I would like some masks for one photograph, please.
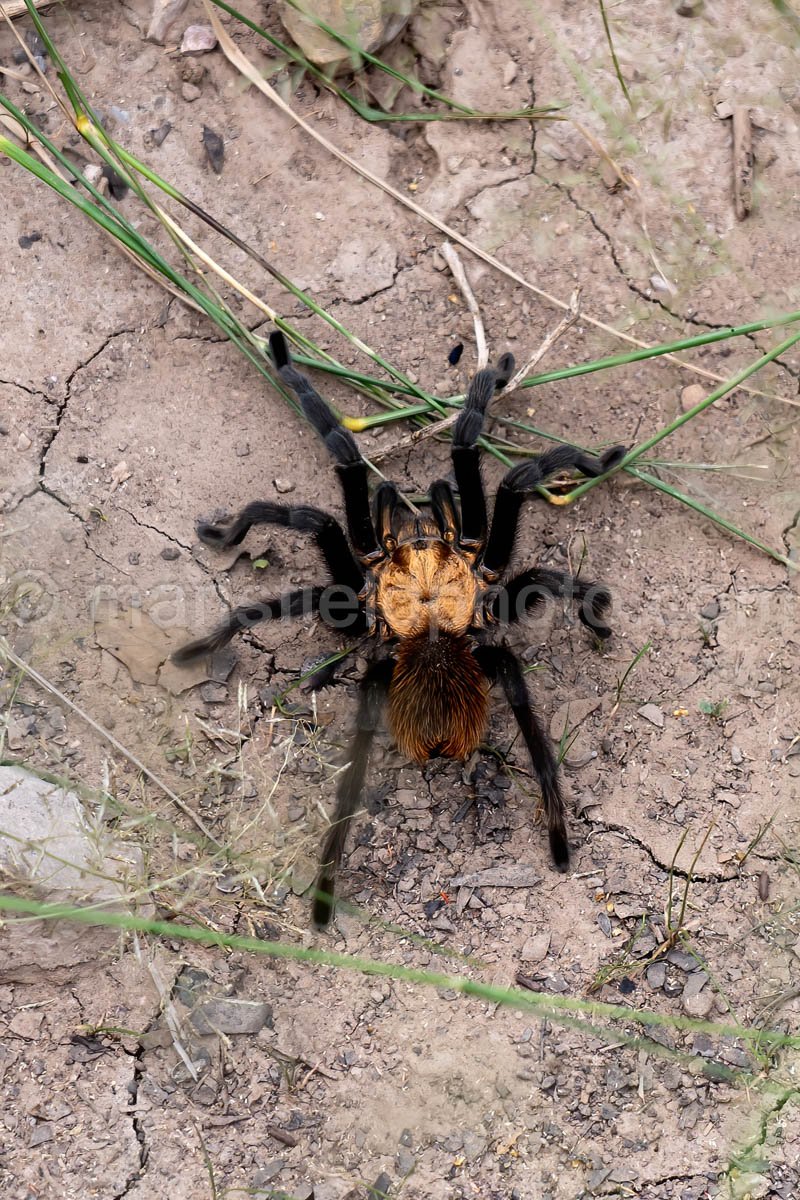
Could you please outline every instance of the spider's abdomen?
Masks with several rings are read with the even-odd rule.
[[[468,561],[441,538],[420,537],[400,544],[380,571],[377,584],[377,605],[379,613],[392,633],[401,638],[413,637],[426,631],[462,634],[474,623],[479,585]]]
[[[399,748],[421,764],[436,754],[460,760],[466,759],[481,741],[488,719],[488,682],[473,655],[467,637],[443,633],[434,637],[426,632],[400,642],[389,692],[389,724]]]

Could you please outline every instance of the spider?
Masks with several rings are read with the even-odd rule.
[[[306,531],[313,536],[333,583],[298,589],[279,597],[235,608],[214,632],[177,650],[173,659],[182,664],[217,651],[237,633],[263,620],[314,612],[334,628],[375,635],[383,651],[373,657],[361,681],[355,736],[337,791],[336,811],[321,853],[313,910],[315,925],[326,926],[333,912],[336,874],[342,858],[349,824],[360,802],[371,744],[386,701],[390,729],[400,751],[420,764],[438,755],[464,761],[480,745],[488,720],[490,684],[499,683],[518,725],[539,781],[552,858],[558,872],[569,869],[569,850],[558,766],[546,734],[530,702],[521,665],[511,649],[487,640],[492,625],[510,623],[546,600],[565,596],[577,602],[579,618],[597,638],[606,639],[611,632],[604,620],[612,598],[607,588],[545,567],[533,567],[506,579],[522,506],[542,482],[557,473],[576,469],[593,478],[616,469],[626,450],[617,445],[596,458],[570,445],[560,445],[511,469],[500,484],[489,524],[477,445],[490,398],[506,385],[515,367],[511,353],[474,375],[453,431],[452,461],[459,504],[450,483],[441,479],[431,484],[428,516],[409,506],[393,482],[380,483],[371,506],[368,491],[368,467],[355,442],[308,380],[292,364],[282,332],[270,335],[271,353],[281,378],[295,393],[309,422],[322,438],[335,463],[344,495],[347,533],[331,515],[309,505],[286,506],[267,501],[254,501],[227,523],[198,525],[199,540],[219,550],[239,544],[253,525],[270,524]]]

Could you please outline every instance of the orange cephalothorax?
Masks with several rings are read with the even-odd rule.
[[[401,638],[413,637],[426,631],[462,634],[475,622],[479,585],[468,561],[440,538],[423,536],[401,543],[380,570],[376,599],[378,614],[384,621],[390,633]]]
[[[474,657],[467,637],[445,633],[433,636],[425,632],[400,642],[389,694],[389,723],[398,746],[416,761],[423,762],[435,754],[462,760],[467,758],[481,741],[488,719],[488,681]]]

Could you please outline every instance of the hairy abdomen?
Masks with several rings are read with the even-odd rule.
[[[466,759],[480,743],[487,724],[488,710],[488,683],[473,655],[467,637],[459,635],[425,632],[400,642],[389,695],[389,719],[391,730],[400,749],[420,763],[437,754],[460,760]]]

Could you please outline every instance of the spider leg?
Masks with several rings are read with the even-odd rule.
[[[327,588],[319,586],[296,589],[277,598],[273,598],[235,608],[219,626],[209,634],[178,649],[170,656],[176,664],[186,664],[220,650],[238,633],[263,621],[318,613],[326,623],[337,629],[348,628],[361,633],[365,627],[363,612],[355,594],[347,589],[334,585]]]
[[[495,391],[504,387],[514,370],[514,360],[512,354],[503,354],[496,368],[487,368],[477,372],[471,381],[463,408],[454,427],[452,443],[452,458],[456,484],[460,495],[462,534],[459,542],[469,548],[485,544],[487,529],[487,517],[485,497],[480,469],[480,451],[476,444],[483,427],[487,406]]]
[[[197,527],[198,536],[203,543],[219,551],[240,544],[253,525],[269,524],[301,530],[312,534],[334,581],[358,593],[364,585],[364,576],[352,553],[340,524],[331,516],[323,511],[310,506],[286,506],[267,501],[256,501],[249,504],[229,522],[214,524],[201,521]]]
[[[564,804],[558,778],[558,765],[545,731],[532,707],[521,667],[516,657],[506,646],[483,645],[474,649],[475,656],[484,672],[491,681],[500,683],[526,743],[541,789],[544,812],[548,830],[551,853],[556,869],[561,872],[567,871],[569,866],[569,849],[566,832]]]
[[[308,379],[292,365],[284,335],[276,331],[270,335],[270,348],[280,376],[295,392],[307,418],[324,442],[335,462],[343,490],[350,542],[361,560],[380,558],[382,553],[377,540],[370,510],[367,477],[367,466],[351,433],[339,423],[327,403],[315,390]]]
[[[513,549],[520,511],[524,500],[532,494],[537,486],[559,471],[577,469],[588,477],[598,477],[614,469],[625,455],[625,447],[619,446],[608,449],[598,458],[569,445],[560,445],[511,469],[501,483],[497,493],[491,528],[482,564],[485,574],[490,578],[498,578],[507,568]]]
[[[375,516],[374,521],[378,539],[384,553],[389,555],[396,549],[397,541],[397,531],[395,517],[400,501],[400,496],[396,484],[384,480],[378,488],[375,495]]]
[[[506,582],[492,598],[490,612],[493,618],[502,624],[513,624],[529,611],[545,600],[558,598],[572,600],[578,604],[578,615],[581,622],[599,638],[604,640],[611,635],[611,630],[605,623],[605,615],[611,604],[611,594],[606,586],[595,582],[585,582],[571,575],[541,567],[535,567],[525,571]]]
[[[431,486],[430,490],[432,511],[443,540],[449,544],[461,542],[461,522],[459,513],[450,483],[444,480],[437,480]]]
[[[350,760],[341,777],[337,792],[336,810],[322,850],[313,906],[313,921],[317,927],[324,927],[329,923],[334,909],[335,879],[341,860],[350,822],[360,802],[371,745],[388,691],[394,667],[393,660],[386,658],[371,664],[362,681],[355,736],[350,749]]]

